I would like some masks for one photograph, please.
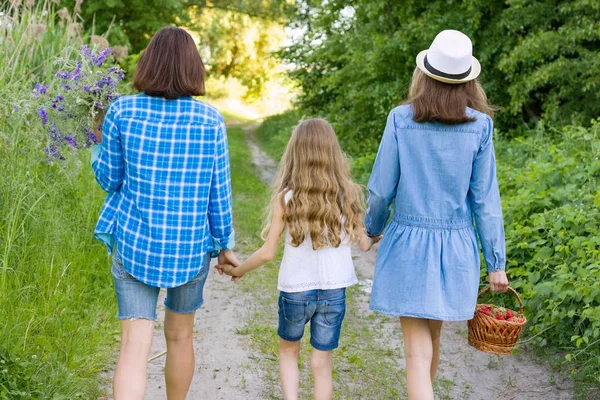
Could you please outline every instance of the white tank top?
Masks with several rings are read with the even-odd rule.
[[[354,268],[351,252],[351,246],[348,240],[343,240],[338,249],[330,246],[317,250],[312,249],[312,241],[309,235],[297,248],[291,245],[291,235],[286,231],[284,253],[280,268],[278,280],[278,290],[285,292],[299,292],[317,289],[331,289],[344,288],[358,283]],[[286,205],[291,198],[292,192],[288,191],[285,196]]]

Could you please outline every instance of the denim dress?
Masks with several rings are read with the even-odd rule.
[[[411,105],[401,105],[390,112],[369,183],[368,209],[365,220],[368,235],[375,236],[385,232],[378,252],[370,305],[370,309],[387,315],[413,317],[449,321],[472,319],[474,313],[480,277],[480,257],[478,236],[488,271],[505,270],[505,243],[502,213],[496,173],[495,157],[492,137],[493,125],[490,117],[467,107],[467,115],[476,120],[464,124],[450,125],[434,122],[420,123],[414,122]],[[394,214],[390,217],[392,205]]]

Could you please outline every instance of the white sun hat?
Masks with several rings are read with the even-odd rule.
[[[479,62],[476,58],[472,56],[472,43],[469,37],[460,31],[452,30],[444,30],[437,35],[428,50],[424,50],[419,53],[416,58],[416,63],[419,69],[432,78],[445,83],[456,84],[464,83],[477,78],[481,71],[481,67]]]

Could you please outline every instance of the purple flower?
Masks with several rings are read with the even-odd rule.
[[[87,137],[93,144],[97,144],[98,143],[96,135],[94,134],[92,130],[86,128],[85,131]]]
[[[76,65],[76,68],[69,74],[69,78],[72,80],[77,81],[81,78],[81,72],[82,64],[79,60]]]
[[[64,112],[66,109],[67,108],[63,105],[62,105],[58,107],[58,111],[60,112]]]
[[[77,143],[75,139],[73,137],[69,136],[65,136],[64,139],[71,147],[76,148],[77,148]]]
[[[90,86],[89,86],[85,85],[87,86],[83,86],[82,90],[85,92],[88,92],[90,90]]]
[[[36,83],[32,92],[36,98],[38,98],[46,93],[48,89],[48,87],[49,86],[38,83]]]
[[[105,86],[110,86],[108,87],[114,88],[116,85],[116,81],[112,80],[114,79],[108,75],[103,75],[103,78],[95,83],[98,88],[101,88]]]
[[[13,111],[18,111],[20,108],[20,106],[15,104],[14,106],[13,104]]]
[[[72,88],[69,84],[65,84],[64,83],[63,88],[68,91],[72,90]]]
[[[113,66],[115,67],[111,67],[106,70],[107,74],[108,73],[118,72],[120,69],[119,67]]]
[[[60,95],[56,95],[53,101],[55,103],[61,102],[64,101],[64,96]]]
[[[93,60],[95,65],[98,67],[102,66],[106,59],[106,58],[111,52],[110,48],[105,48],[105,49],[101,51],[97,58],[92,57]]]
[[[33,92],[38,98],[40,95],[44,95],[47,91],[49,86],[38,83],[36,83],[34,87]]]
[[[93,54],[91,50],[85,45],[83,45],[81,49],[81,55],[85,58],[93,58]]]
[[[96,108],[103,109],[104,107],[105,106],[101,103],[100,102],[96,102],[94,105]]]
[[[50,146],[45,148],[45,152],[49,157],[48,161],[51,162],[53,158],[60,160],[65,160],[65,158],[59,153],[57,148],[54,144]]]
[[[62,140],[61,130],[57,128],[54,122],[52,122],[52,123],[48,129],[48,131],[52,140],[57,143],[60,143]]]
[[[44,107],[40,107],[38,110],[38,116],[39,116],[41,120],[43,125],[46,125],[48,122],[48,115]]]
[[[62,79],[69,79],[69,73],[64,71],[60,71],[56,73],[56,77]]]

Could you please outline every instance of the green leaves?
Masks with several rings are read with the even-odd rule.
[[[534,334],[544,331],[536,340],[539,346],[548,345],[567,350],[567,361],[577,361],[584,376],[596,376],[600,370],[600,348],[590,345],[600,336],[600,217],[597,203],[600,178],[598,171],[600,151],[600,130],[594,122],[592,128],[568,127],[558,130],[549,130],[541,127],[527,139],[499,140],[497,144],[501,190],[506,224],[507,252],[509,259],[509,276],[524,298],[527,315],[531,322],[529,329]]]

